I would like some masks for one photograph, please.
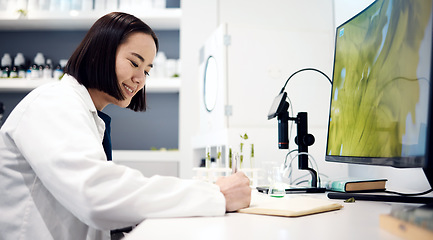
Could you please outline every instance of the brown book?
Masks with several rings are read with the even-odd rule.
[[[339,178],[341,179],[337,179],[329,181],[326,188],[331,191],[346,192],[351,192],[370,191],[375,190],[379,191],[382,190],[382,191],[386,189],[385,187],[387,179],[366,179],[344,178]]]

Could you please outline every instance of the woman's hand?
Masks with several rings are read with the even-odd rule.
[[[251,189],[249,185],[250,181],[248,177],[242,172],[238,172],[230,176],[225,177],[221,177],[216,181],[216,185],[218,185],[226,200],[226,211],[230,212],[245,208],[249,206],[251,199]]]

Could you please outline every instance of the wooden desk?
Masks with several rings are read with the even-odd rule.
[[[379,227],[379,214],[389,214],[392,207],[390,203],[362,201],[357,201],[354,203],[345,203],[340,200],[332,200],[340,203],[345,206],[340,210],[293,218],[281,217],[236,213],[229,213],[222,217],[198,217],[182,218],[148,219],[144,221],[132,231],[129,235],[123,239],[128,240],[157,239],[162,240],[183,239],[192,240],[213,239],[236,240],[251,240],[258,239],[262,240],[309,239],[378,240],[376,239],[390,240],[401,239],[396,236],[384,230]],[[327,199],[326,194],[309,194],[304,196],[314,197]],[[299,194],[293,194],[291,197],[302,196]]]

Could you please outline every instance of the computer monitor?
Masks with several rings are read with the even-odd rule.
[[[432,0],[377,0],[361,12],[336,28],[334,66],[326,152],[325,161],[388,166],[400,168],[423,168],[429,182],[433,188],[432,118],[433,96],[431,80],[433,66],[432,53]]]

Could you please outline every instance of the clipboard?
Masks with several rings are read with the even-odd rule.
[[[276,198],[263,194],[254,194],[251,202],[250,207],[238,210],[239,213],[255,214],[264,215],[278,216],[289,217],[296,217],[319,213],[337,210],[343,208],[343,205],[330,200],[310,197],[304,196],[285,196],[280,198]]]

